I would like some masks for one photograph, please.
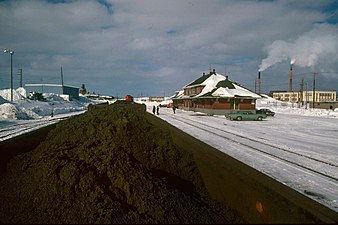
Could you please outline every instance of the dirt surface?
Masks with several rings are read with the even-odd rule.
[[[174,127],[154,115],[145,112],[144,107],[138,107],[136,111],[131,105],[125,105],[121,108],[98,106],[84,114],[59,123],[56,127],[50,127],[0,143],[1,164],[7,165],[6,171],[3,165],[0,181],[0,223],[217,223],[338,223],[338,214],[290,188],[230,157]]]
[[[5,140],[0,142],[0,175],[5,172],[7,163],[15,156],[23,153],[28,152],[34,149],[43,141],[44,141],[48,134],[50,130],[54,129],[56,125],[52,123],[52,125],[47,126],[31,132],[17,136],[13,138]]]
[[[71,118],[61,122],[49,132],[47,138],[32,151],[18,155],[8,162],[0,180],[0,223],[163,223],[241,223],[245,222],[242,216],[236,211],[211,197],[207,189],[193,154],[177,145],[166,125],[158,124],[156,118],[142,110],[134,110],[129,107],[102,107]]]

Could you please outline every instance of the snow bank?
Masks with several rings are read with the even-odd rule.
[[[15,89],[13,89],[13,102],[18,101],[26,98],[26,91],[25,89],[20,87],[21,88]],[[5,90],[0,90],[0,96],[4,99],[8,101],[12,100],[11,99],[11,90],[9,89],[3,89]],[[0,103],[1,105],[1,101],[0,99]]]
[[[48,116],[86,110],[89,103],[93,103],[93,101],[83,97],[80,98],[80,100],[76,100],[70,101],[60,95],[52,93],[44,93],[43,96],[45,99],[45,101],[39,101],[27,99],[27,94],[25,88],[19,88],[14,90],[13,91],[13,100],[14,101],[10,102],[11,93],[10,89],[0,90],[0,119],[36,119]]]
[[[16,105],[9,103],[5,103],[0,105],[0,119],[35,119],[40,118],[40,116],[32,111],[28,109],[17,107]]]

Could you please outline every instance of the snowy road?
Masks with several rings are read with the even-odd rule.
[[[305,195],[338,212],[338,139],[336,138],[338,131],[338,120],[334,118],[313,117],[278,113],[275,117],[268,117],[268,119],[261,122],[257,121],[229,121],[223,116],[206,116],[203,114],[177,110],[175,115],[171,109],[161,108],[159,117],[165,120],[171,124],[227,154],[266,174],[271,177]]]

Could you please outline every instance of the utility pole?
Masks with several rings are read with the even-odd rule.
[[[301,106],[305,105],[303,103],[303,96],[304,82],[304,78],[301,79],[300,88],[299,101]]]
[[[14,51],[7,49],[6,50],[5,48],[4,53],[6,53],[10,54],[10,84],[11,98],[11,102],[13,102],[13,59]]]
[[[62,65],[61,67],[61,72],[60,70],[61,74],[61,93],[64,94],[64,85],[63,78],[63,74]]]
[[[316,96],[315,89],[315,78],[316,74],[317,73],[313,72],[313,110],[315,107],[315,103],[316,99],[315,94]]]
[[[61,66],[61,82],[62,88],[64,86],[63,75],[63,71]]]
[[[292,71],[292,64],[290,64],[290,87],[289,85],[290,94],[292,94],[292,74],[293,76]]]
[[[23,87],[22,80],[23,72],[22,74],[22,69],[18,69],[18,74],[20,77],[20,87]]]
[[[306,82],[306,105],[305,109],[307,109],[308,101],[308,82]]]

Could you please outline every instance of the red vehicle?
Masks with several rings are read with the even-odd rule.
[[[129,102],[133,102],[133,97],[130,95],[126,95],[125,98],[126,101]]]

